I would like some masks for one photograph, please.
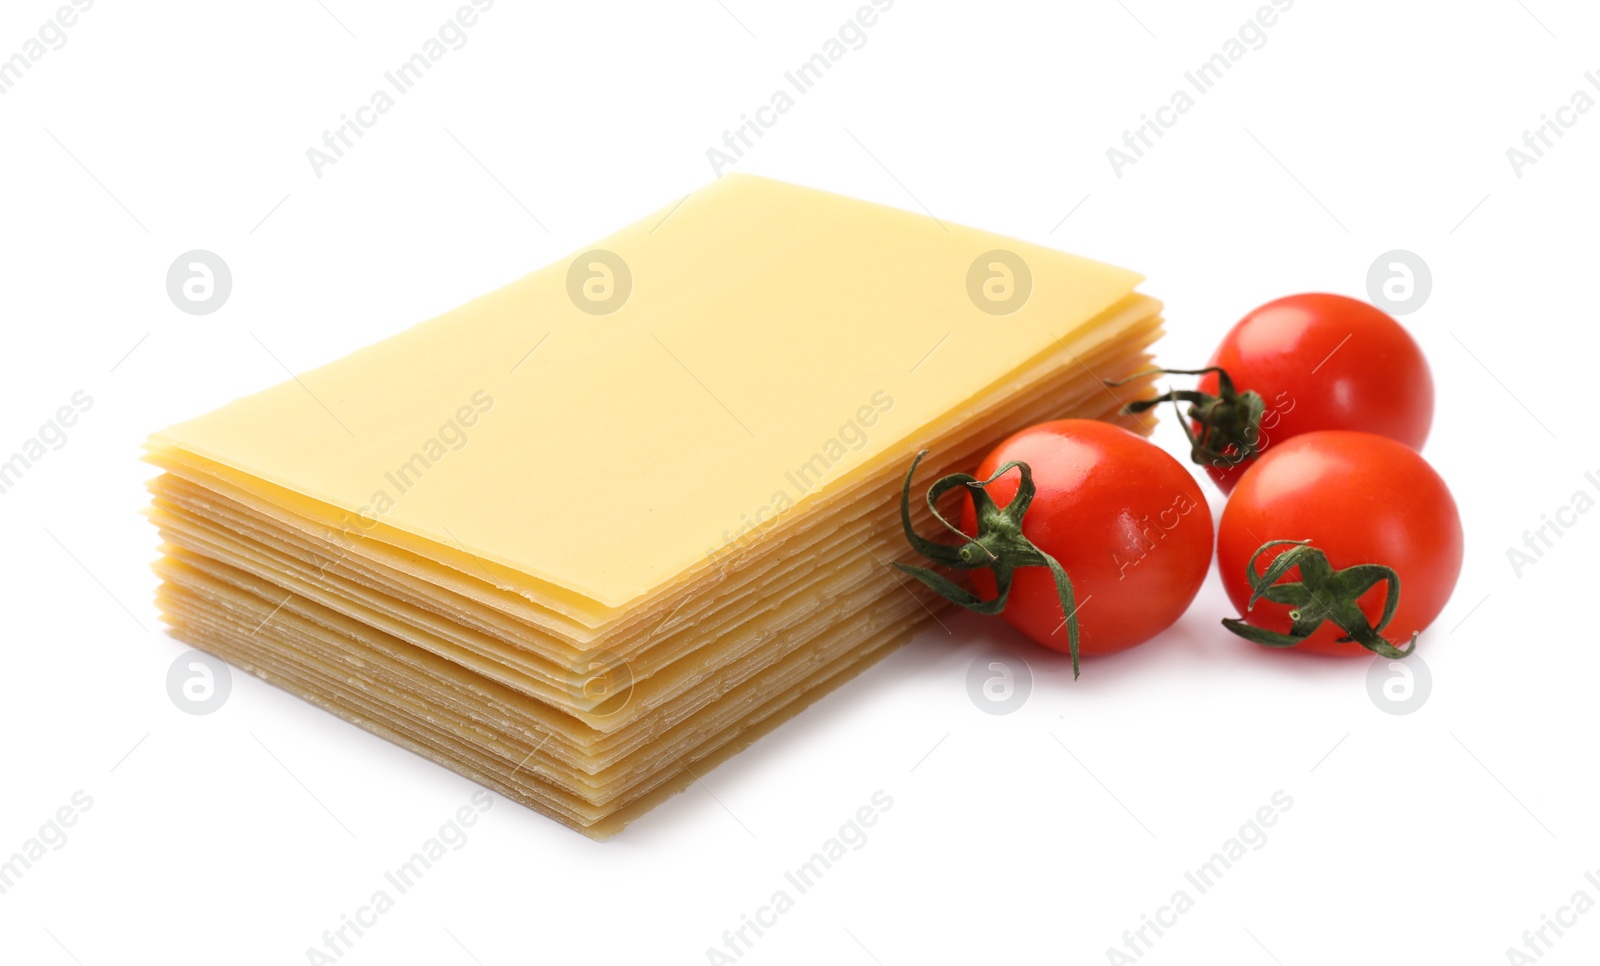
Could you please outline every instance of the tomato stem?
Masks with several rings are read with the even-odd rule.
[[[1202,376],[1213,372],[1218,375],[1218,393],[1213,395],[1193,390],[1172,390],[1158,396],[1124,404],[1123,412],[1133,415],[1143,413],[1165,402],[1188,403],[1187,415],[1200,429],[1198,438],[1185,421],[1180,423],[1191,446],[1191,459],[1195,464],[1224,468],[1247,461],[1259,455],[1261,437],[1260,426],[1265,410],[1264,400],[1256,390],[1237,391],[1227,370],[1215,366],[1197,370],[1147,369],[1121,380],[1105,382],[1107,388],[1117,388],[1153,374]]]
[[[1223,625],[1238,636],[1267,647],[1288,648],[1304,642],[1329,619],[1347,633],[1339,642],[1355,642],[1378,654],[1395,659],[1407,657],[1415,650],[1418,632],[1414,632],[1406,649],[1397,648],[1381,634],[1396,614],[1401,592],[1400,578],[1394,569],[1380,564],[1362,564],[1335,571],[1323,551],[1311,546],[1309,540],[1271,540],[1259,546],[1245,566],[1252,591],[1245,611],[1250,612],[1260,598],[1290,606],[1291,629],[1287,634],[1253,626],[1240,619],[1223,619]],[[1380,582],[1386,584],[1385,606],[1376,625],[1369,622],[1357,600]],[[1256,561],[1266,552],[1280,546],[1292,547],[1279,554],[1263,572],[1257,574]],[[1300,582],[1278,582],[1293,569],[1300,571]]]
[[[927,450],[917,453],[904,481],[900,508],[903,527],[911,547],[933,562],[957,570],[991,569],[998,590],[994,599],[985,601],[969,590],[931,570],[898,562],[893,566],[910,575],[947,600],[980,614],[994,615],[1004,611],[1016,568],[1041,565],[1051,571],[1063,613],[1075,680],[1079,674],[1079,628],[1071,579],[1057,560],[1034,545],[1022,532],[1022,521],[1037,491],[1029,464],[1016,460],[1002,465],[990,479],[982,482],[969,474],[953,474],[937,480],[927,491],[925,501],[936,522],[965,541],[959,545],[935,542],[916,533],[910,517],[911,481]],[[947,493],[963,487],[973,501],[978,527],[977,536],[966,534],[939,513],[936,502]],[[1015,468],[1021,477],[1016,493],[1006,508],[1000,508],[984,489]]]

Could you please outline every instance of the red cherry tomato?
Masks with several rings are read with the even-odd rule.
[[[1256,391],[1265,405],[1259,428],[1258,450],[1306,433],[1324,430],[1353,430],[1386,436],[1419,451],[1428,436],[1433,414],[1433,381],[1420,347],[1395,319],[1369,303],[1331,294],[1301,294],[1268,303],[1248,314],[1226,335],[1209,365],[1226,370],[1238,392]],[[1206,458],[1207,472],[1225,493],[1231,492],[1252,459],[1235,452]],[[1198,391],[1215,395],[1219,389],[1219,375],[1210,372],[1199,381]]]
[[[1217,544],[1219,570],[1227,595],[1249,625],[1281,634],[1292,630],[1294,606],[1262,598],[1250,609],[1252,556],[1268,541],[1304,541],[1323,554],[1334,572],[1373,563],[1392,569],[1400,584],[1398,606],[1381,635],[1400,649],[1438,617],[1454,589],[1463,560],[1463,534],[1457,507],[1443,480],[1412,448],[1387,438],[1365,433],[1326,430],[1276,442],[1241,478],[1222,515]],[[1340,655],[1365,655],[1373,652],[1357,642],[1340,642],[1347,629],[1330,619],[1299,645],[1298,650]],[[1370,625],[1377,626],[1384,609],[1387,583],[1377,583],[1353,599]],[[1279,554],[1294,548],[1286,544],[1264,551],[1255,561],[1254,573],[1261,576]],[[1301,581],[1306,571],[1289,571],[1277,584]],[[1332,593],[1323,590],[1323,602],[1334,603]]]
[[[1208,570],[1213,542],[1211,514],[1197,481],[1176,459],[1141,437],[1111,424],[1088,420],[1061,420],[1030,427],[1004,441],[983,461],[975,476],[986,481],[1005,463],[1021,460],[1030,466],[1037,491],[1023,518],[1022,533],[1041,551],[1057,559],[1071,580],[1076,603],[1081,655],[1105,654],[1143,643],[1175,622],[1193,600]],[[1018,569],[1002,617],[1038,644],[1064,652],[1069,650],[1063,610],[1050,570],[1037,566]],[[1018,491],[1020,478],[1015,469],[985,487],[997,505],[1007,507]],[[997,585],[990,570],[975,570],[972,576],[980,598],[994,600]],[[969,536],[978,533],[974,505],[966,500],[960,526]]]

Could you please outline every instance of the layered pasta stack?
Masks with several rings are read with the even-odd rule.
[[[174,636],[592,837],[603,839],[912,637],[944,604],[889,565],[911,557],[899,524],[899,486],[915,452],[926,449],[925,479],[973,468],[989,447],[1027,424],[1073,415],[1141,425],[1118,409],[1146,391],[1144,381],[1111,392],[1102,384],[1143,370],[1161,324],[1159,303],[1136,292],[1137,274],[917,215],[755,177],[731,175],[583,251],[434,320],[150,438],[152,517],[161,535],[159,604]]]

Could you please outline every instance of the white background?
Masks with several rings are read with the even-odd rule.
[[[1505,152],[1600,70],[1600,12],[1571,0],[1301,1],[1145,158],[1116,177],[1105,153],[1251,17],[1255,1],[900,2],[736,166],[1136,267],[1168,307],[1167,365],[1201,365],[1228,325],[1259,302],[1305,289],[1363,295],[1368,265],[1390,249],[1414,250],[1433,267],[1432,299],[1404,320],[1433,363],[1440,407],[1426,454],[1455,488],[1469,543],[1457,594],[1421,644],[1434,690],[1416,713],[1386,715],[1367,694],[1368,663],[1260,652],[1219,629],[1230,610],[1214,578],[1176,628],[1130,653],[1087,663],[1082,679],[996,622],[965,616],[933,630],[603,845],[504,800],[342,958],[345,963],[699,963],[878,789],[894,800],[875,828],[743,956],[747,963],[1099,962],[1158,907],[1280,788],[1294,801],[1269,834],[1143,956],[1148,963],[1498,963],[1581,889],[1600,900],[1594,783],[1596,514],[1518,578],[1506,553],[1600,471],[1593,397],[1597,111],[1583,116],[1543,161],[1515,176]],[[0,897],[1,958],[15,963],[299,963],[471,796],[475,786],[237,672],[225,707],[199,718],[173,706],[164,677],[183,648],[163,635],[151,602],[156,534],[142,518],[145,434],[396,332],[566,254],[710,180],[706,151],[839,29],[858,4],[697,0],[600,4],[500,3],[341,160],[316,177],[305,153],[445,23],[456,3],[334,0],[241,5],[193,2],[97,3],[0,101],[0,258],[4,335],[0,452],[10,455],[80,389],[95,406],[0,502],[6,616],[0,858],[20,846],[80,789],[94,800],[67,837]],[[192,248],[218,252],[234,272],[231,300],[210,317],[180,314],[164,291],[168,265]],[[967,668],[992,645],[1030,661],[1035,691],[1017,714],[988,716],[967,697]],[[56,5],[15,0],[0,10],[0,58],[19,52]],[[1600,910],[1579,917],[1543,961],[1589,963],[1600,953]],[[1180,450],[1170,418],[1156,438]]]

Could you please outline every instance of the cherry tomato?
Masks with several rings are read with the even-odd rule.
[[[1309,541],[1309,547],[1321,553],[1332,571],[1380,565],[1364,572],[1376,578],[1388,567],[1399,582],[1398,606],[1380,634],[1401,651],[1440,614],[1456,584],[1463,558],[1463,534],[1457,507],[1443,479],[1409,446],[1374,434],[1325,430],[1278,441],[1242,476],[1222,515],[1217,544],[1219,570],[1227,595],[1249,626],[1284,635],[1292,630],[1296,606],[1263,598],[1250,605],[1253,572],[1257,582],[1279,554],[1296,549],[1286,542],[1255,556],[1270,541]],[[1341,640],[1351,629],[1330,618],[1296,647],[1300,650],[1339,655],[1364,655],[1372,652],[1360,643]],[[1381,578],[1352,600],[1371,627],[1379,625],[1390,586]],[[1334,589],[1311,587],[1307,607],[1339,605],[1337,583]],[[1311,583],[1304,567],[1289,572],[1273,584]],[[1345,580],[1346,590],[1366,584]]]
[[[1420,451],[1430,431],[1434,404],[1431,372],[1419,346],[1395,319],[1367,302],[1330,294],[1300,294],[1268,303],[1248,314],[1227,333],[1209,365],[1225,370],[1238,392],[1255,391],[1264,407],[1255,432],[1257,455],[1276,443],[1307,433],[1324,430],[1353,430],[1383,435]],[[1230,493],[1253,458],[1236,447],[1203,457],[1207,472],[1225,493]],[[1220,386],[1218,373],[1210,372],[1196,386],[1201,393],[1216,395]],[[1204,427],[1197,422],[1193,428],[1198,437]]]
[[[1029,464],[1037,491],[1023,518],[1022,533],[1035,547],[1057,560],[1072,582],[1082,655],[1106,654],[1140,644],[1173,624],[1192,602],[1208,570],[1213,542],[1211,514],[1195,478],[1173,457],[1146,440],[1117,426],[1092,420],[1061,420],[1033,426],[1006,439],[980,464],[976,478],[987,481],[1003,465],[1015,460]],[[1017,569],[1003,618],[1039,645],[1069,651],[1064,612],[1050,570],[1036,566]],[[1020,476],[1013,470],[988,485],[985,490],[1000,507],[1008,506],[1019,489]],[[993,572],[977,569],[972,576],[980,597],[992,601],[998,592]],[[975,506],[969,498],[964,505],[960,528],[969,535],[978,534]]]

